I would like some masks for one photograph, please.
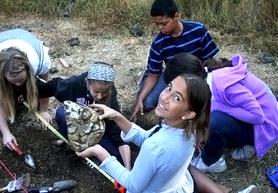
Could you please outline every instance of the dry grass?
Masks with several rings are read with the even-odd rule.
[[[37,18],[37,16],[25,15],[10,17],[4,15],[0,15],[1,23],[1,30],[7,29],[8,26],[20,26],[30,29],[48,44],[51,49],[53,65],[57,67],[59,72],[53,76],[67,76],[79,73],[85,71],[90,63],[97,61],[104,61],[113,64],[117,71],[117,79],[116,83],[119,93],[119,97],[123,110],[127,115],[132,104],[136,92],[138,88],[137,83],[146,64],[149,46],[152,38],[151,36],[147,36],[136,38],[112,29],[95,28],[95,30],[90,32],[86,21],[81,19],[69,19],[65,18],[57,19]],[[276,145],[263,159],[259,160],[255,158],[247,162],[240,162],[231,160],[227,153],[228,167],[228,171],[218,174],[208,174],[218,182],[228,187],[233,188],[231,192],[235,192],[250,184],[256,184],[262,193],[269,193],[275,191],[266,178],[265,173],[266,169],[278,163],[278,146]],[[278,71],[275,71],[273,66],[269,65],[260,65],[255,55],[251,54],[241,45],[235,44],[224,44],[227,39],[232,38],[232,34],[224,37],[217,31],[212,33],[221,48],[220,56],[228,57],[236,53],[241,53],[245,55],[252,71],[264,80],[271,86],[278,90],[277,80],[270,77],[277,77]],[[66,42],[69,38],[77,36],[81,42],[80,46],[70,47]],[[72,66],[68,69],[64,69],[58,61],[59,56],[63,58]],[[140,117],[139,124],[147,123],[150,126],[156,119],[146,120],[149,116]]]
[[[278,55],[277,47],[278,37],[277,31],[278,23],[278,0],[194,0],[177,0],[184,17],[203,22],[210,28],[214,28],[225,33],[232,33],[234,36],[229,40],[231,41],[246,45],[249,49],[266,51],[274,55]],[[76,16],[86,18],[88,26],[91,30],[95,30],[96,26],[108,27],[115,29],[127,30],[131,29],[135,24],[148,31],[150,29],[149,12],[152,1],[146,0],[53,0],[49,1],[41,0],[4,0],[0,2],[0,10],[8,14],[12,15],[19,12],[38,13],[47,16],[62,16],[66,11],[71,16]]]

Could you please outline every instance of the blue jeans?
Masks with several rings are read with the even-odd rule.
[[[223,112],[215,111],[211,113],[208,139],[205,144],[201,156],[205,164],[209,166],[217,161],[222,155],[224,151],[224,148],[233,148],[242,147],[245,145],[254,145],[254,130],[252,125],[248,123],[243,122]]]
[[[144,112],[148,112],[150,111],[156,107],[158,103],[158,99],[160,94],[167,86],[167,85],[164,81],[164,73],[163,73],[161,74],[160,74],[157,82],[153,88],[143,102],[144,108]],[[148,75],[148,71],[146,70],[140,83],[139,86],[140,87],[139,92],[139,94],[143,86],[147,76]]]
[[[104,135],[99,143],[102,147],[106,149],[109,153],[117,158],[117,160],[123,164],[123,160],[122,159],[119,151],[118,148],[114,142],[108,136],[104,134]],[[55,120],[57,124],[59,131],[65,138],[68,138],[67,131],[67,125],[65,115],[65,111],[63,105],[56,110]]]

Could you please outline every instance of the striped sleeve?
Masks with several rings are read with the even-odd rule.
[[[219,49],[216,45],[214,41],[205,27],[203,27],[201,41],[201,45],[202,59],[205,60],[209,58],[211,58],[218,53]]]
[[[152,73],[157,74],[162,72],[163,64],[163,57],[161,53],[160,46],[158,45],[161,45],[161,41],[163,41],[164,40],[158,37],[160,36],[157,36],[152,43],[151,46],[149,53],[148,63],[147,68],[151,74]]]

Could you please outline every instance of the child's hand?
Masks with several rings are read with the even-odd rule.
[[[52,116],[46,111],[42,111],[41,110],[40,115],[47,123],[52,123]],[[42,127],[43,130],[47,130],[47,127],[49,127],[45,124],[43,124]]]
[[[93,156],[98,158],[101,162],[102,161],[108,157],[110,157],[110,155],[101,145],[97,144],[93,146],[88,148],[81,152],[76,152],[76,155],[80,157],[85,158]]]
[[[140,115],[144,115],[143,110],[143,102],[140,100],[138,100],[134,106],[133,108],[133,112],[130,118],[131,121],[136,122],[136,116],[139,111],[140,113]]]
[[[49,113],[50,112],[45,111],[41,111],[43,112],[40,112],[40,114],[42,117],[43,118],[48,122],[51,122],[52,121],[52,117],[51,116]]]
[[[104,113],[100,115],[99,118],[101,119],[105,119],[105,118],[113,120],[114,119],[118,116],[119,116],[120,113],[110,108],[105,105],[101,104],[91,104],[93,105],[88,105],[93,108],[97,108],[98,110],[99,111]]]
[[[16,139],[10,132],[6,132],[8,133],[3,134],[3,143],[8,149],[12,150],[14,149],[14,145],[18,146]]]

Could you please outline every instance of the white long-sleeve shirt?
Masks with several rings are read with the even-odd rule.
[[[147,131],[132,123],[132,127],[126,135],[122,131],[122,137],[125,142],[133,142],[141,148],[132,170],[130,171],[125,168],[113,157],[109,157],[103,161],[100,167],[126,188],[129,193],[187,193],[193,193],[193,181],[188,169],[194,150],[195,138],[192,136],[187,137],[184,132],[184,129],[170,127],[170,126],[163,124],[161,129],[150,137],[148,136],[151,134],[155,127]]]

